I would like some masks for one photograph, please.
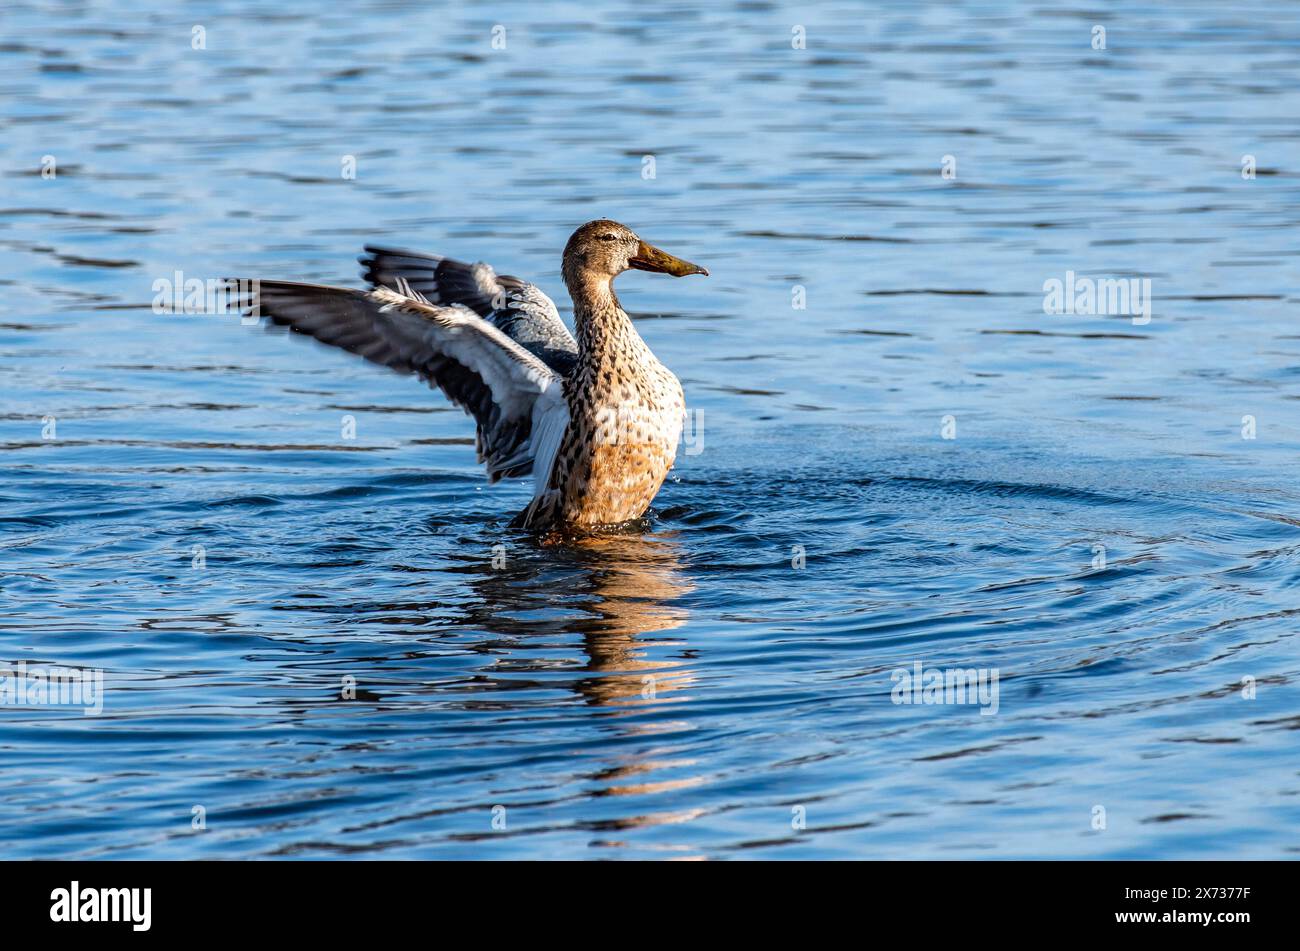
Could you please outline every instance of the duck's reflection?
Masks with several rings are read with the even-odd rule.
[[[543,545],[519,537],[494,547],[491,560],[476,552],[456,569],[465,575],[471,595],[455,625],[488,634],[473,647],[491,659],[479,667],[479,679],[490,683],[491,708],[499,711],[505,702],[500,691],[525,692],[529,699],[514,707],[542,715],[555,711],[549,699],[537,701],[537,693],[563,685],[596,710],[585,726],[614,740],[591,759],[575,760],[578,771],[564,780],[581,782],[583,794],[593,799],[630,796],[627,813],[606,809],[577,824],[593,833],[592,846],[619,847],[629,844],[612,832],[689,822],[701,814],[675,794],[706,781],[690,746],[691,726],[688,699],[695,680],[688,641],[675,633],[690,618],[685,599],[696,589],[683,565],[683,552],[670,531],[651,535],[603,536]],[[660,839],[650,847],[683,857],[692,849]],[[574,635],[579,636],[582,658],[574,657]]]
[[[480,602],[469,610],[469,622],[496,633],[523,637],[579,633],[587,660],[584,676],[571,680],[571,686],[589,702],[597,705],[661,703],[682,698],[673,695],[689,687],[693,678],[684,661],[662,656],[649,660],[649,650],[676,643],[667,633],[683,626],[689,615],[679,600],[695,589],[682,569],[679,546],[670,535],[614,535],[571,540],[539,549],[498,553],[490,564],[473,566],[471,584]]]
[[[680,548],[670,534],[591,537],[542,549],[548,567],[522,565],[518,575],[483,580],[482,585],[492,587],[498,605],[518,604],[521,592],[529,605],[560,602],[567,613],[562,630],[580,633],[587,660],[586,675],[572,681],[573,688],[591,704],[618,710],[607,723],[621,734],[651,740],[623,750],[588,778],[596,784],[589,794],[599,797],[665,793],[702,783],[694,758],[681,756],[671,737],[686,728],[681,717],[644,717],[632,715],[687,699],[694,677],[684,658],[689,647],[669,634],[685,624],[689,613],[680,601],[695,588],[683,570]],[[604,832],[691,821],[699,810],[671,808],[589,822],[592,832]],[[654,743],[655,735],[663,735],[663,744]],[[668,658],[669,646],[681,646]]]

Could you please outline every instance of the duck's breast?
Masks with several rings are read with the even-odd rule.
[[[566,521],[582,525],[615,524],[640,517],[651,504],[674,460],[683,420],[684,406],[680,384],[671,373],[659,366],[653,376],[606,388],[591,395],[590,403],[579,408],[568,435],[573,442],[567,454],[571,462],[564,491]]]

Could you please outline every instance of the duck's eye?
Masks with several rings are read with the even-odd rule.
[[[601,235],[600,234],[599,239],[605,241],[613,241],[617,240],[617,235],[610,233],[605,233]]]

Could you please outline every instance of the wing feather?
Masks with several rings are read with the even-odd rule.
[[[553,463],[556,428],[562,435],[569,422],[561,377],[533,353],[466,307],[431,304],[414,282],[403,291],[382,287],[366,291],[312,284],[272,281],[229,281],[228,285],[237,305],[249,313],[359,355],[401,373],[414,374],[440,389],[477,421],[479,460],[485,463],[491,481],[534,473],[545,485]],[[544,441],[545,455],[539,455],[539,438]]]
[[[363,265],[363,277],[374,286],[399,289],[402,281],[433,304],[464,305],[488,321],[562,375],[568,374],[576,362],[578,345],[560,317],[554,301],[537,286],[510,275],[498,275],[490,265],[480,262],[471,264],[436,255],[367,245],[360,261]]]

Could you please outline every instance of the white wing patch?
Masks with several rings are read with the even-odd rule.
[[[533,406],[531,443],[533,450],[534,499],[539,498],[547,490],[562,441],[570,421],[569,408],[563,393],[562,384],[557,380],[547,387],[535,402]]]

